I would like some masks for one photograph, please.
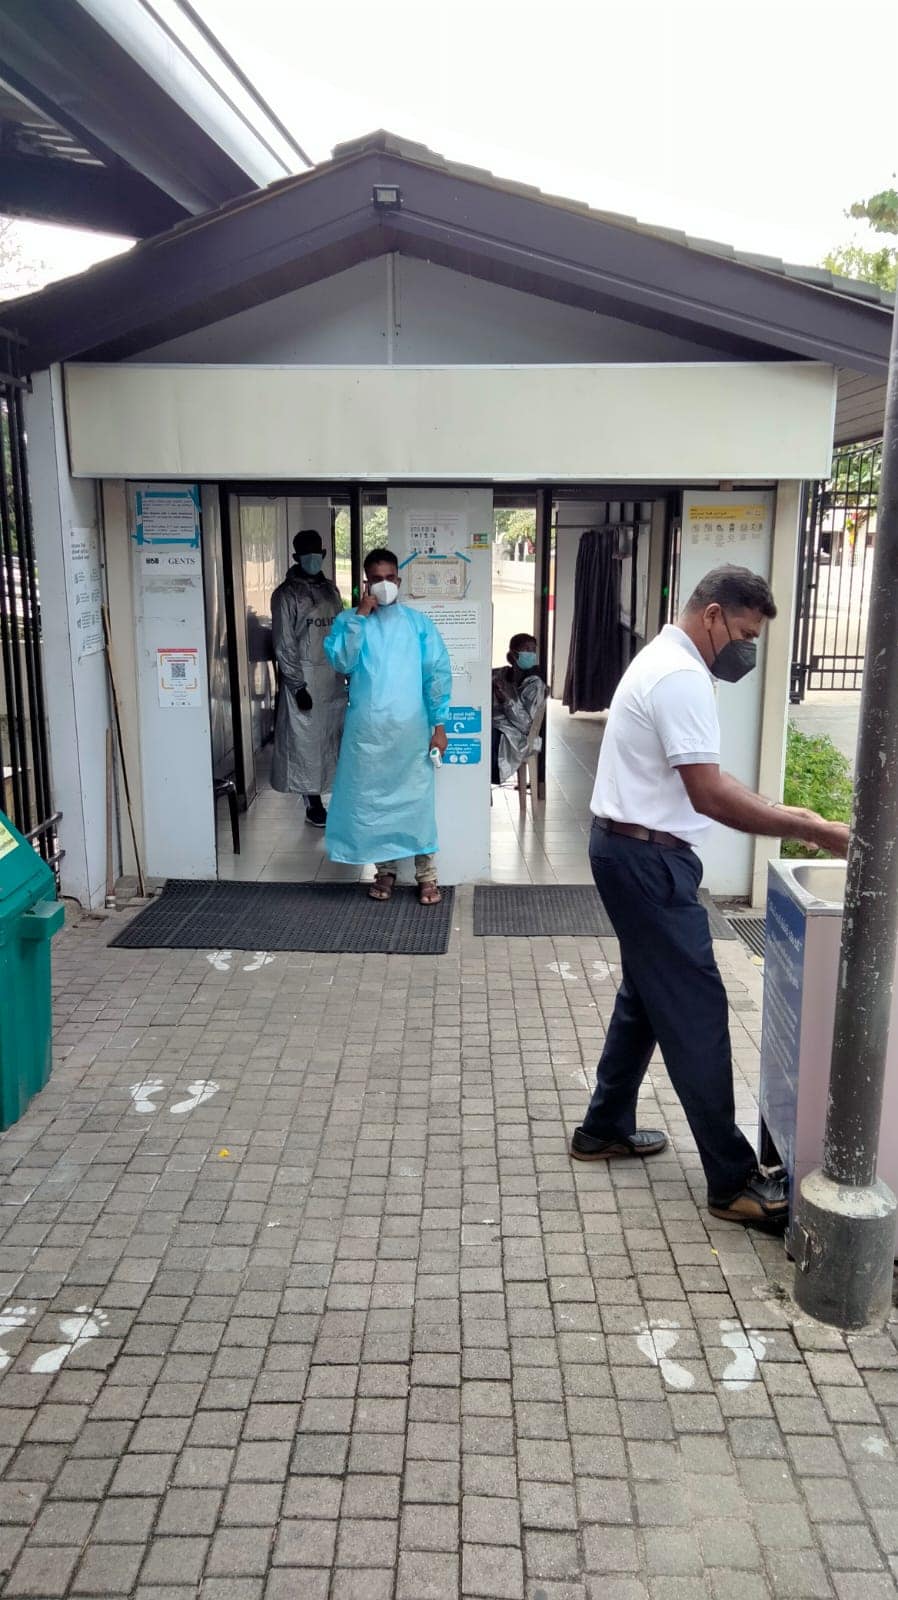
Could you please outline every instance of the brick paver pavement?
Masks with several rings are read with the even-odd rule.
[[[581,1114],[614,991],[613,941],[474,940],[465,890],[449,955],[436,959],[108,951],[110,920],[84,919],[56,941],[57,1065],[49,1088],[0,1143],[0,1567],[3,1597],[189,1600],[722,1600],[879,1600],[898,1594],[898,1349],[889,1334],[849,1340],[791,1316],[783,1251],[705,1216],[697,1158],[662,1069],[644,1095],[644,1120],[669,1127],[672,1150],[647,1164],[572,1165],[565,1138]],[[718,948],[731,994],[741,1113],[752,1128],[760,977],[739,945]]]

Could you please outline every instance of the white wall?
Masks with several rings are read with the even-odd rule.
[[[152,348],[137,358],[140,362],[339,363],[491,363],[721,360],[719,351],[619,320],[515,290],[396,253],[359,264],[341,273]]]
[[[771,570],[775,493],[769,490],[741,490],[732,492],[688,491],[683,495],[683,531],[681,549],[679,591],[681,606],[686,602],[700,579],[711,569],[726,564],[744,565],[770,580]],[[719,683],[717,690],[721,735],[721,767],[754,790],[758,783],[766,639],[759,646],[759,667],[737,684]],[[716,896],[749,897],[752,891],[754,838],[714,823],[699,851],[705,867],[705,886]],[[713,534],[708,543],[704,532],[690,527],[690,509],[697,507],[724,510],[749,501],[765,509],[756,530],[741,531],[742,519],[737,519],[734,533]],[[722,519],[728,528],[731,519]]]
[[[145,865],[148,876],[190,879],[215,878],[217,869],[204,593],[201,567],[185,576],[166,577],[146,569],[132,536],[131,553],[134,590],[137,690],[140,728]],[[160,696],[157,654],[160,649],[188,647],[197,649],[199,690],[195,703],[181,706],[164,705]],[[132,535],[135,527],[134,494],[142,485],[129,486],[129,522]]]
[[[62,893],[88,908],[104,904],[106,879],[106,734],[109,718],[105,657],[101,650],[78,659],[72,580],[72,529],[90,529],[100,545],[95,482],[71,479],[68,470],[62,385],[58,367],[35,376],[33,392],[25,401],[31,495],[40,590],[43,661],[54,807],[63,813],[58,835],[65,854],[60,867]]]
[[[762,714],[757,783],[759,791],[769,799],[780,800],[783,792],[796,586],[795,579],[801,508],[801,483],[792,480],[777,486],[770,579],[779,614],[767,627],[762,689]],[[753,849],[752,905],[762,908],[766,902],[768,861],[780,855],[780,840],[756,838]]]
[[[452,705],[480,708],[481,718],[480,746],[481,760],[477,765],[455,766],[447,760],[435,775],[440,878],[451,885],[488,877],[490,860],[490,747],[491,689],[491,538],[493,523],[492,491],[488,489],[455,490],[442,488],[390,489],[388,493],[390,544],[402,562],[411,553],[406,520],[408,512],[458,512],[467,519],[468,540],[462,551],[468,558],[466,607],[478,607],[480,623],[480,654],[466,663],[464,671],[453,675]],[[489,535],[485,546],[471,549],[471,535],[485,532]],[[405,596],[406,603],[417,604]]]
[[[68,425],[73,472],[92,477],[281,478],[588,482],[594,478],[664,482],[822,476],[829,467],[835,393],[834,369],[811,363],[774,362],[741,364],[475,367],[223,367],[73,365],[66,368]]]

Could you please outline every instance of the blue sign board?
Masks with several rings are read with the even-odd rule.
[[[463,739],[450,737],[448,741],[448,747],[443,759],[444,764],[453,765],[473,765],[481,763],[481,741],[477,739]]]
[[[450,706],[445,726],[448,735],[463,735],[467,736],[482,733],[482,712],[480,707],[464,706]]]
[[[791,1176],[794,1171],[794,1156],[802,1011],[805,934],[805,917],[800,907],[779,882],[771,877],[767,898],[763,1023],[762,1029],[760,1098],[761,1114],[779,1153]]]

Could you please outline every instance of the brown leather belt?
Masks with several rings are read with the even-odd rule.
[[[603,831],[660,845],[668,848],[687,849],[691,848],[688,842],[664,830],[650,829],[640,825],[621,822],[605,818],[596,818],[597,824]]]

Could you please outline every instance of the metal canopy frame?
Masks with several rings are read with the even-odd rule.
[[[887,366],[890,318],[886,307],[686,245],[522,189],[364,145],[311,172],[269,186],[202,218],[186,222],[125,255],[16,303],[8,314],[31,345],[33,368],[76,357],[118,360],[386,253],[397,251],[514,288],[698,341],[730,359],[806,358],[881,375]],[[377,186],[395,186],[401,195],[400,208],[385,210],[373,198]]]

